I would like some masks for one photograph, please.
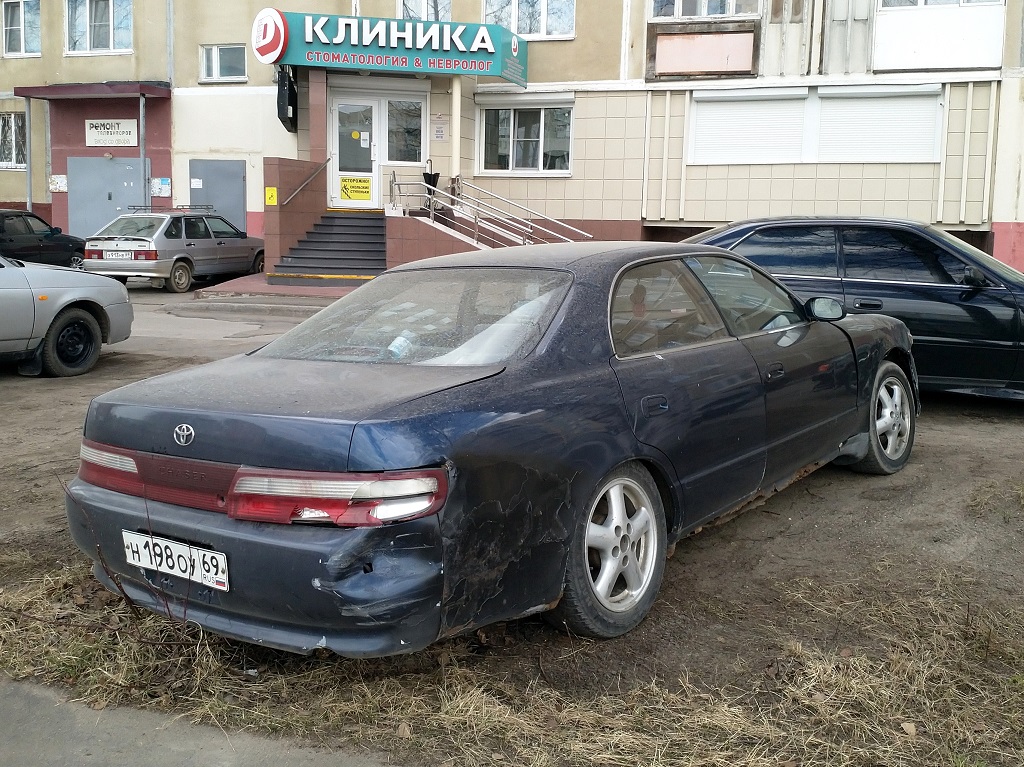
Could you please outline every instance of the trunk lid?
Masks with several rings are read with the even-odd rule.
[[[352,430],[359,421],[384,413],[392,408],[432,394],[495,375],[504,369],[502,365],[482,367],[450,367],[284,360],[242,356],[138,382],[97,397],[89,408],[84,437],[93,442],[150,453],[205,461],[311,471],[346,471]]]

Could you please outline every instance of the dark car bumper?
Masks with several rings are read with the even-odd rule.
[[[95,576],[108,588],[116,591],[112,575],[135,603],[176,620],[188,620],[221,635],[302,654],[323,648],[348,657],[375,657],[419,650],[438,639],[442,588],[441,539],[438,518],[433,516],[384,527],[348,528],[272,524],[234,520],[225,515],[156,502],[105,490],[76,479],[71,483],[66,505],[71,535],[81,549],[94,559]],[[227,555],[230,591],[219,591],[187,579],[137,567],[126,560],[121,530],[140,532],[218,551]]]

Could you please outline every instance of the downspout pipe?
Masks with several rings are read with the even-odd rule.
[[[33,174],[32,169],[33,163],[32,140],[32,120],[31,99],[24,96],[26,121],[26,204],[27,210],[31,212],[33,209]]]

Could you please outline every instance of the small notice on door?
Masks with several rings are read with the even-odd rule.
[[[344,200],[362,200],[367,201],[371,199],[371,179],[367,178],[353,177],[340,177],[340,197]]]

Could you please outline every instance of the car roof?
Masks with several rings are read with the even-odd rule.
[[[770,216],[738,220],[722,226],[721,229],[730,229],[753,226],[761,224],[796,223],[851,223],[873,225],[897,225],[922,228],[927,228],[929,224],[916,220],[888,217],[841,215],[788,215],[784,216]]]
[[[527,267],[557,269],[576,271],[582,268],[603,267],[617,267],[643,258],[713,252],[736,255],[709,245],[634,241],[590,241],[584,242],[537,244],[493,249],[485,251],[474,251],[434,257],[395,267],[391,271],[403,271],[439,268],[497,267]]]

